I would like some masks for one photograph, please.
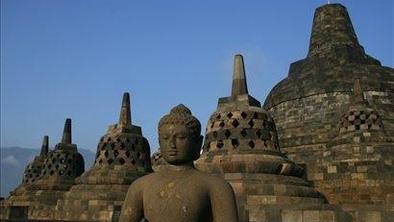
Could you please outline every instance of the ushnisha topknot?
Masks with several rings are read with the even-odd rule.
[[[158,127],[160,133],[160,129],[163,125],[168,124],[180,124],[184,125],[190,130],[192,134],[196,136],[200,136],[201,132],[201,125],[198,119],[192,115],[192,112],[184,105],[183,104],[179,104],[171,109],[170,113],[164,116],[160,119]]]

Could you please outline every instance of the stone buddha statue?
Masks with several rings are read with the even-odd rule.
[[[188,108],[181,104],[173,108],[170,113],[162,118],[159,123],[159,141],[161,153],[163,158],[168,164],[161,167],[159,171],[142,177],[133,182],[130,187],[123,205],[120,217],[120,222],[140,222],[143,218],[150,222],[162,221],[181,222],[200,222],[212,221],[219,222],[223,221],[227,222],[238,221],[237,211],[234,193],[230,185],[222,178],[198,171],[194,168],[193,161],[199,158],[202,143],[201,128],[200,122],[193,116]]]

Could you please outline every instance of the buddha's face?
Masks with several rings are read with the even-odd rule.
[[[180,124],[166,124],[160,127],[159,133],[159,137],[160,151],[164,160],[170,164],[175,165],[180,165],[192,162],[193,161],[198,158],[200,150],[201,150],[202,138],[200,135],[193,135],[189,129],[185,126]]]

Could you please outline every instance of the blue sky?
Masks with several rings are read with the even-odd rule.
[[[1,146],[40,147],[43,135],[49,135],[51,147],[60,141],[65,118],[73,118],[73,142],[81,148],[95,150],[100,137],[106,132],[108,125],[117,123],[123,91],[131,93],[133,123],[142,127],[144,136],[148,138],[153,151],[157,149],[157,124],[161,116],[167,113],[171,107],[183,102],[199,118],[204,128],[210,114],[216,109],[217,98],[230,95],[233,55],[241,52],[245,59],[250,94],[263,102],[271,88],[287,75],[289,64],[306,56],[314,10],[327,2],[318,0],[214,1],[174,1],[54,0],[1,0]],[[392,0],[344,0],[339,2],[347,7],[360,42],[369,54],[377,58],[386,66],[394,67],[394,29],[393,21],[394,7]]]

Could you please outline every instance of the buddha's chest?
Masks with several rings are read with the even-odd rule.
[[[150,221],[203,221],[203,217],[205,220],[209,211],[210,213],[210,203],[208,194],[205,188],[199,184],[192,181],[182,180],[167,180],[156,184],[152,184],[149,188],[144,191],[143,200],[145,217]]]

